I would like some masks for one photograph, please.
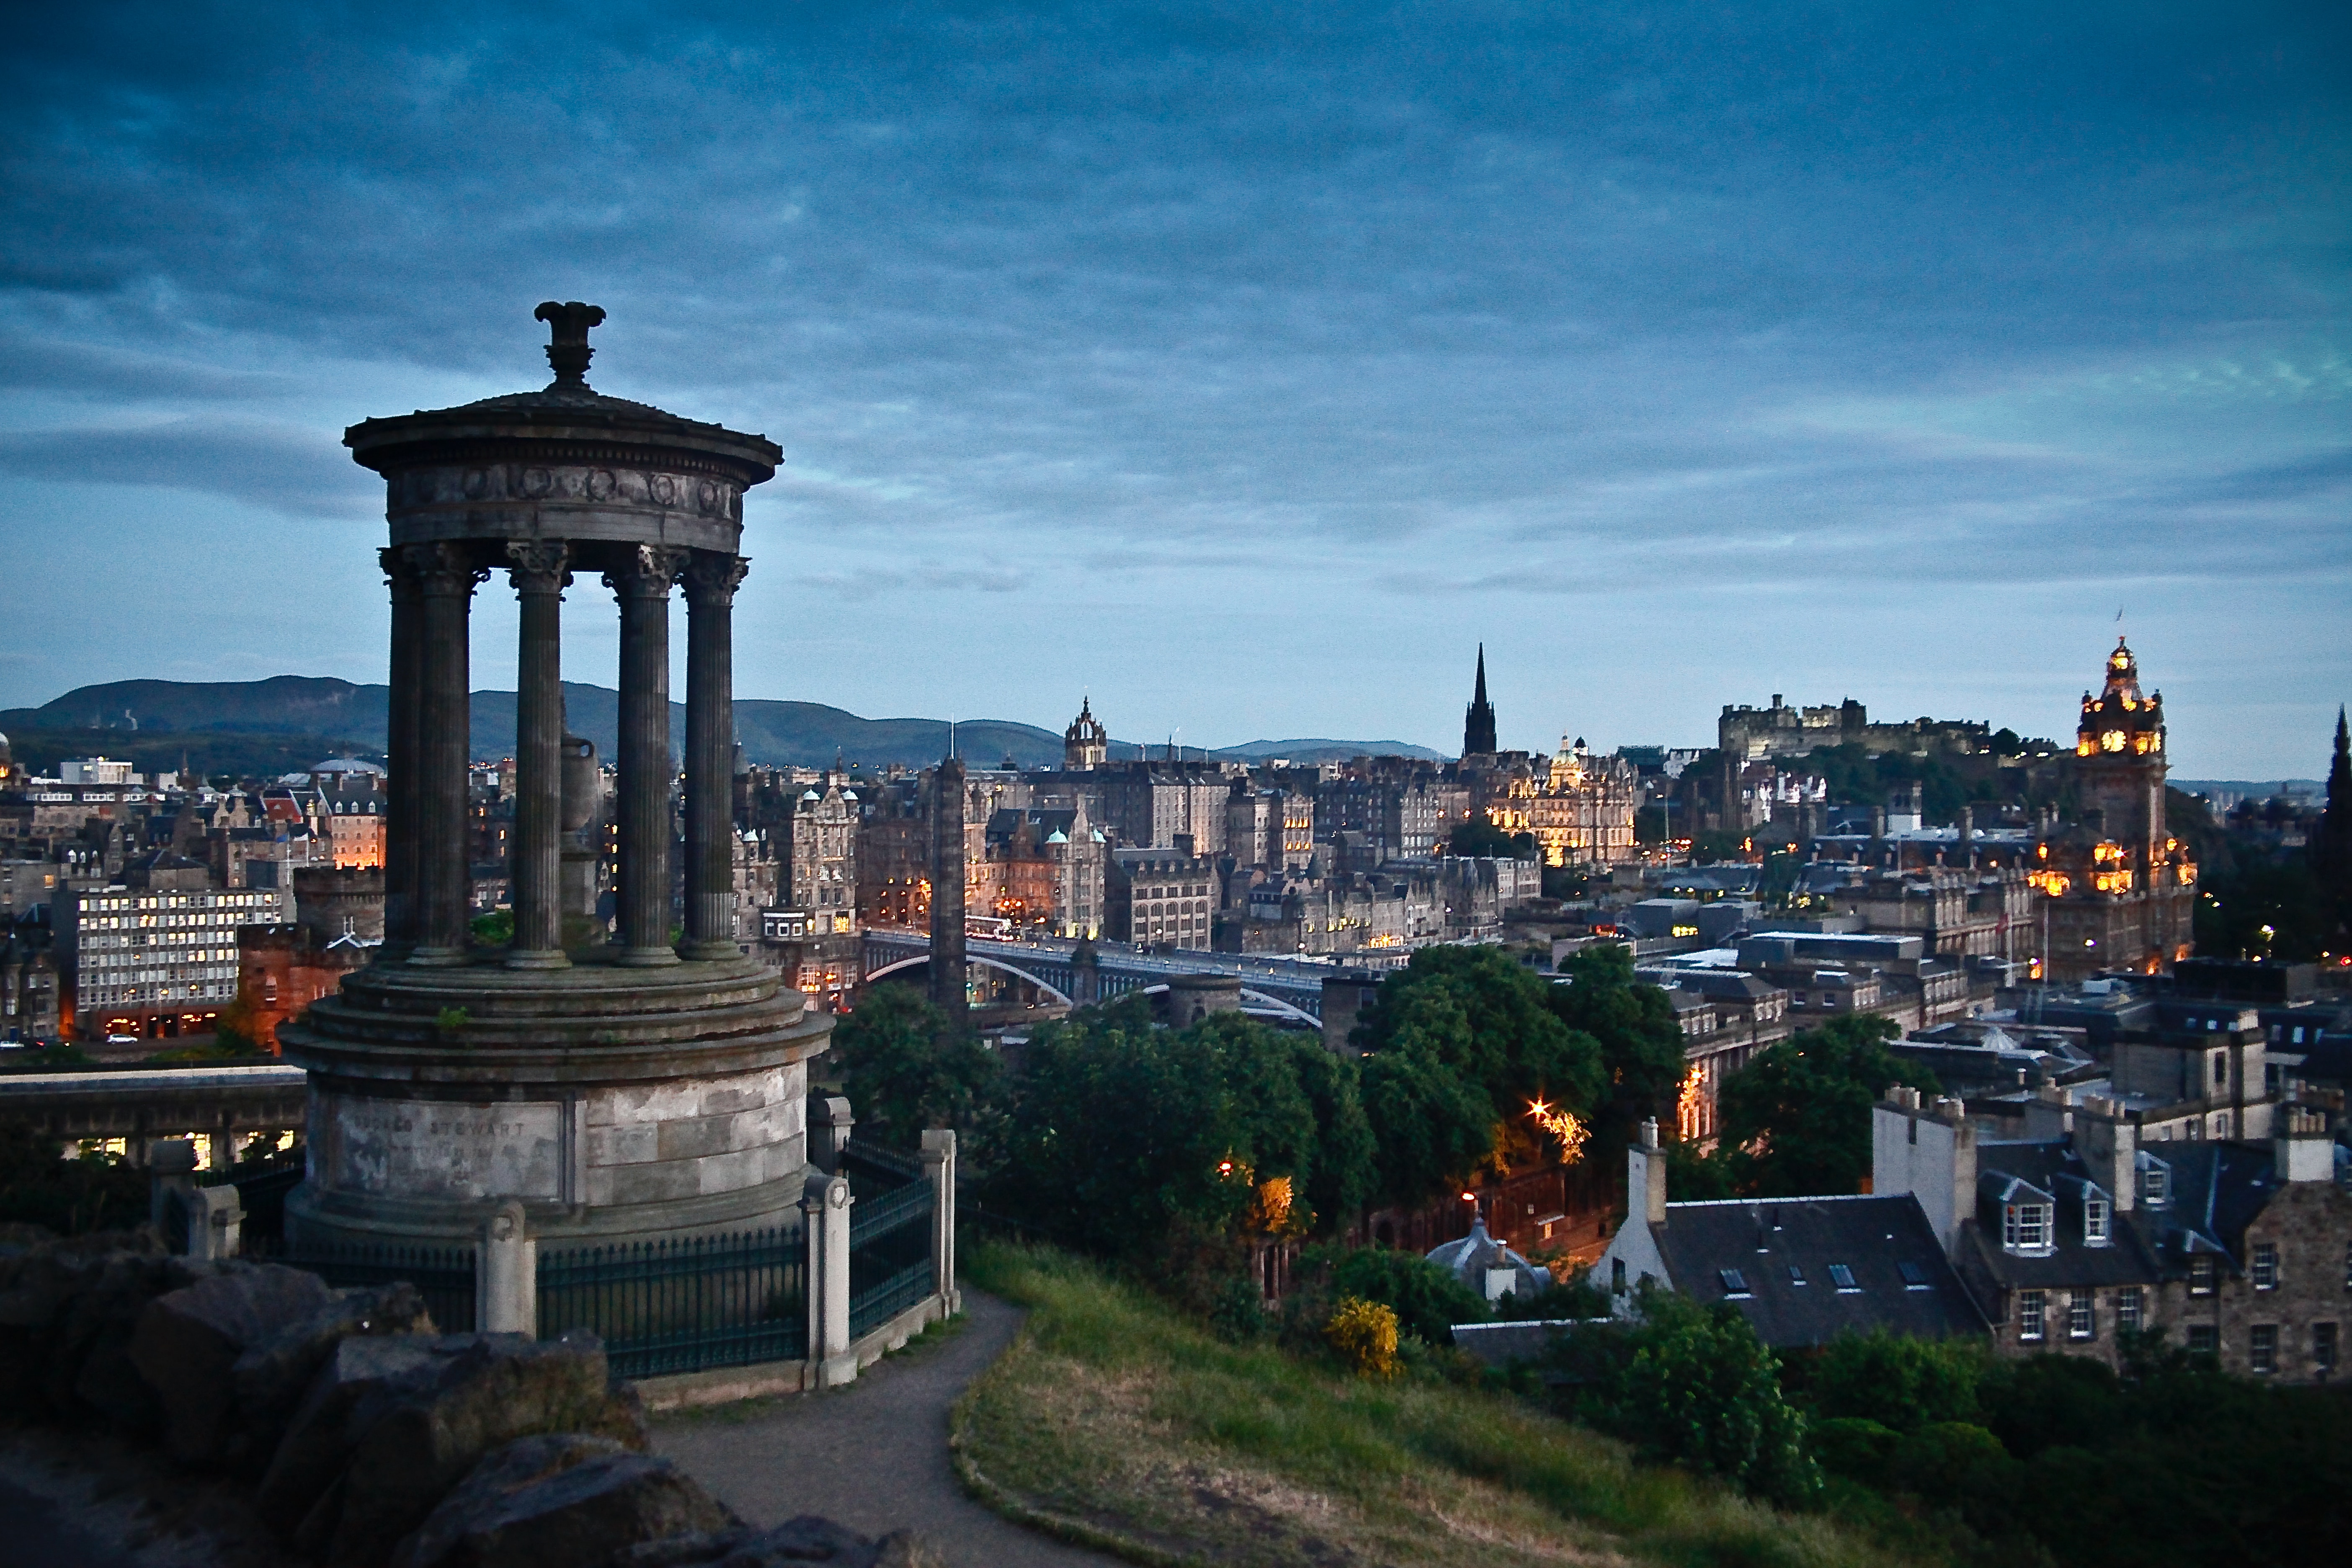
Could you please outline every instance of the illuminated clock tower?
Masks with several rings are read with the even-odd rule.
[[[2168,766],[2161,696],[2142,693],[2135,655],[2121,638],[2105,661],[2102,690],[2083,696],[2073,772],[2079,813],[2073,826],[2038,845],[2031,879],[2042,896],[2040,978],[2063,984],[2119,970],[2153,974],[2190,953],[2196,868],[2166,827],[2165,792]]]
[[[2076,773],[2082,806],[2087,823],[2095,811],[2105,837],[2132,851],[2141,869],[2153,865],[2158,848],[2167,842],[2164,795],[2168,772],[2161,695],[2142,694],[2135,657],[2122,638],[2106,660],[2104,689],[2097,696],[2084,694],[2078,728]]]

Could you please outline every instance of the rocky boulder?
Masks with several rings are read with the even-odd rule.
[[[147,1302],[203,1279],[209,1269],[167,1255],[153,1234],[142,1228],[38,1242],[0,1260],[0,1408],[59,1421],[96,1414],[125,1430],[144,1434],[160,1420],[160,1406],[130,1359],[128,1347]]]
[[[183,1464],[225,1463],[228,1438],[240,1426],[234,1369],[247,1351],[290,1323],[310,1319],[335,1305],[335,1294],[314,1274],[279,1265],[229,1264],[197,1282],[147,1301],[139,1316],[129,1351],[131,1361],[162,1405],[165,1447]]]
[[[335,1568],[381,1568],[395,1543],[420,1526],[445,1495],[487,1454],[520,1437],[557,1432],[612,1438],[625,1448],[641,1450],[648,1445],[642,1410],[635,1401],[614,1394],[602,1346],[593,1334],[576,1333],[549,1343],[507,1334],[452,1336],[431,1342],[438,1365],[381,1380],[352,1402],[341,1426],[351,1456],[340,1496],[320,1501],[336,1513],[327,1556]],[[297,1542],[316,1538],[324,1521],[307,1517]],[[346,1340],[337,1349],[338,1363],[357,1343],[404,1343],[397,1338],[375,1342]],[[299,1418],[280,1447],[281,1461],[298,1439]]]
[[[258,1487],[256,1503],[262,1519],[282,1536],[298,1541],[315,1537],[320,1545],[331,1535],[339,1512],[331,1509],[313,1530],[304,1528],[350,1461],[368,1406],[378,1414],[398,1396],[428,1389],[444,1366],[472,1345],[472,1336],[350,1336],[335,1343],[288,1424]]]
[[[483,1458],[394,1554],[392,1568],[572,1568],[607,1561],[620,1549],[688,1533],[704,1537],[739,1524],[732,1515],[668,1461],[629,1450],[609,1438],[564,1434],[530,1436],[508,1445]]]
[[[352,1337],[433,1336],[436,1328],[415,1287],[400,1283],[370,1289],[345,1289],[311,1314],[284,1323],[241,1352],[230,1370],[239,1423],[225,1451],[226,1461],[251,1473],[268,1465],[284,1431],[308,1391],[342,1341]]]

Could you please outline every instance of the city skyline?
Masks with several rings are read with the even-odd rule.
[[[2188,777],[2316,777],[2351,674],[2344,239],[2342,20],[2291,7],[2003,19],[1634,8],[1549,24],[1478,8],[1363,17],[887,12],[674,19],[609,7],[572,13],[559,46],[510,12],[195,15],[122,7],[32,19],[9,63],[8,268],[0,279],[0,505],[11,570],[0,575],[0,707],[34,706],[93,680],[383,675],[384,595],[367,562],[383,496],[339,445],[346,424],[539,384],[538,299],[602,302],[597,386],[770,435],[787,467],[748,504],[737,689],[872,715],[993,716],[1057,729],[1088,692],[1117,731],[1202,746],[1325,734],[1454,747],[1480,640],[1505,747],[1707,742],[1723,703],[1861,701],[1877,717],[1978,719],[2061,740],[2123,613]],[[476,604],[476,687],[511,686],[512,604],[487,591]],[[607,616],[568,616],[566,674],[613,684]]]

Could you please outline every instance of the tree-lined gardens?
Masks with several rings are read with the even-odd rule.
[[[972,1038],[942,1037],[940,1016],[910,989],[880,987],[840,1025],[835,1045],[861,1131],[910,1148],[929,1125],[958,1128],[979,1207],[1022,1238],[976,1252],[977,1276],[1033,1309],[1032,1328],[970,1401],[963,1454],[982,1491],[1024,1518],[1079,1506],[1103,1541],[1228,1544],[1231,1509],[1189,1508],[1163,1485],[1166,1465],[1196,1465],[1315,1491],[1337,1536],[1437,1562],[1517,1561],[1504,1544],[1461,1537],[1445,1500],[1465,1486],[1547,1546],[1551,1518],[1575,1541],[1635,1558],[1690,1562],[2065,1563],[2316,1561],[2352,1546],[2336,1497],[2352,1484],[2344,1402],[2313,1391],[2252,1387],[2150,1346],[2122,1375],[2062,1357],[2003,1363],[1981,1344],[1873,1337],[1776,1356],[1737,1309],[1647,1289],[1630,1318],[1579,1277],[1496,1306],[1415,1253],[1346,1244],[1371,1209],[1444,1203],[1466,1186],[1567,1156],[1614,1173],[1644,1118],[1671,1128],[1685,1070],[1682,1037],[1664,994],[1635,980],[1628,952],[1605,945],[1577,953],[1556,980],[1497,948],[1432,947],[1382,982],[1345,1052],[1228,1014],[1177,1030],[1157,1026],[1143,997],[1081,1010],[1036,1030],[1015,1073]],[[1888,1050],[1885,1021],[1849,1015],[1766,1048],[1721,1085],[1717,1149],[1670,1148],[1672,1190],[1687,1198],[1856,1193],[1870,1167],[1870,1106],[1891,1085],[1939,1086]],[[1451,1346],[1452,1326],[1497,1315],[1584,1321],[1536,1363],[1488,1370]],[[2186,1492],[2195,1518],[2155,1528],[2172,1481],[2210,1450],[2209,1430],[2230,1433],[2232,1454]],[[1300,1243],[1281,1303],[1265,1308],[1252,1261],[1266,1242]],[[1380,1486],[1350,1486],[1341,1451],[1386,1468]],[[1153,1464],[1104,1465],[1094,1457],[1133,1449],[1149,1431]],[[2244,1503],[2267,1495],[2282,1525],[2266,1529]],[[1439,1489],[1396,1479],[1423,1464]],[[2257,1473],[2298,1478],[2266,1490]]]

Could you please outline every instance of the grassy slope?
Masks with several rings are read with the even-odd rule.
[[[956,1458],[969,1486],[1003,1511],[1146,1563],[1502,1564],[1556,1562],[1861,1565],[1894,1561],[1824,1518],[1783,1515],[1676,1471],[1633,1465],[1622,1445],[1538,1413],[1509,1395],[1460,1387],[1426,1373],[1378,1384],[1270,1346],[1223,1343],[1148,1294],[1063,1255],[991,1246],[966,1255],[970,1279],[1033,1310],[1020,1340],[966,1394],[955,1413]]]

